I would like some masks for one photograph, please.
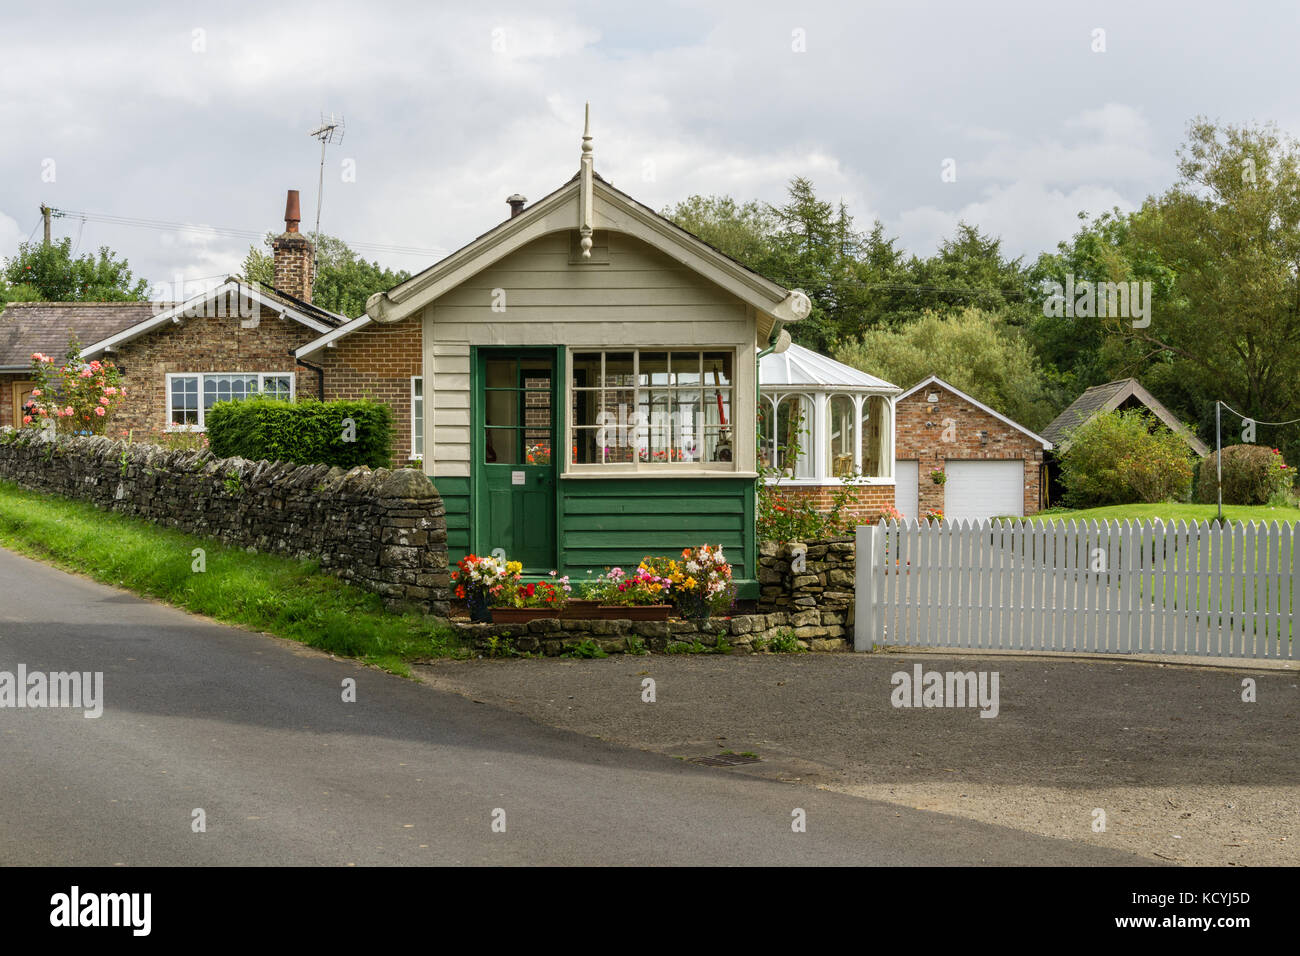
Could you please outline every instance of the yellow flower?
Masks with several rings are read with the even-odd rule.
[[[692,577],[687,577],[684,583],[684,586],[687,590],[694,589],[696,585],[696,580]]]
[[[517,561],[511,561],[506,563],[506,571],[511,574],[520,573],[522,572],[522,563]]]

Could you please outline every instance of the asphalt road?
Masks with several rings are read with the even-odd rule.
[[[103,671],[104,711],[96,720],[70,709],[0,709],[0,865],[806,864],[811,865],[1039,864],[1079,865],[1145,863],[1138,857],[878,802],[700,767],[549,728],[518,715],[271,638],[211,623],[0,550],[0,672]],[[806,810],[807,832],[792,833],[792,810]],[[356,702],[343,702],[344,678],[356,680]],[[204,810],[206,832],[193,833],[194,810]],[[505,832],[493,832],[494,811],[504,811]]]

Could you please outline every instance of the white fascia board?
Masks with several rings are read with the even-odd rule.
[[[287,304],[271,298],[235,279],[229,279],[222,284],[172,307],[151,318],[135,324],[83,349],[83,355],[87,357],[97,355],[107,349],[142,336],[174,319],[184,317],[186,312],[195,308],[197,303],[204,303],[220,295],[231,293],[247,295],[251,299],[268,308],[319,332],[329,332],[331,327],[305,315]]]
[[[365,327],[373,321],[369,315],[364,314],[359,317],[298,348],[294,352],[295,359],[301,359],[331,345],[336,341],[353,332]]]

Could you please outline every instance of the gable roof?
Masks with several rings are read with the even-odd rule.
[[[610,231],[633,235],[717,284],[774,321],[793,322],[803,317],[799,312],[802,293],[794,293],[737,262],[614,187],[594,174],[591,183],[594,231]],[[366,313],[379,323],[398,322],[477,273],[530,242],[550,233],[579,229],[578,210],[584,182],[574,179],[416,275],[384,293],[375,293],[367,302]]]
[[[74,335],[83,345],[101,340],[150,318],[158,312],[173,307],[174,303],[129,302],[34,302],[10,303],[0,311],[0,369],[30,369],[32,353],[39,352],[59,357],[65,354],[70,337]]]
[[[1040,444],[1043,449],[1048,450],[1053,449],[1053,442],[1042,435],[1035,433],[941,379],[937,375],[932,375],[907,390],[897,398],[895,402],[901,402],[929,385],[934,384],[965,400],[996,419],[1014,428]]]
[[[902,391],[897,386],[800,345],[792,343],[785,352],[765,354],[759,362],[759,388],[811,388],[827,390],[894,392]]]
[[[279,291],[231,276],[223,283],[182,303],[171,305],[128,327],[95,341],[83,349],[83,356],[90,357],[146,334],[167,323],[183,319],[188,311],[206,315],[206,304],[222,296],[237,295],[306,326],[317,332],[326,333],[346,322],[344,317],[318,308]]]
[[[1209,448],[1135,379],[1128,378],[1088,388],[1044,429],[1044,435],[1048,436],[1064,450],[1069,444],[1071,434],[1082,424],[1096,415],[1118,409],[1130,399],[1136,400],[1147,408],[1165,425],[1180,436],[1201,458],[1209,454]]]

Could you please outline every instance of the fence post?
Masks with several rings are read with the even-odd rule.
[[[858,525],[855,531],[855,614],[854,651],[869,651],[873,647],[876,630],[876,601],[875,572],[877,527],[873,525]]]

